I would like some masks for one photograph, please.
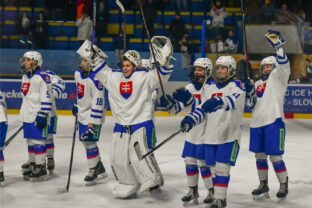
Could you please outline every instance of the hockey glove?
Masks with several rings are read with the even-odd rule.
[[[277,49],[281,47],[286,42],[284,38],[281,35],[279,31],[269,30],[268,31],[265,35],[265,36],[272,46]]]
[[[244,84],[246,90],[246,94],[248,95],[252,95],[254,93],[255,89],[253,80],[249,79],[248,78]]]
[[[194,99],[193,100],[193,96],[188,90],[184,89],[178,89],[173,93],[173,97],[174,99],[179,101],[183,103],[184,106],[188,106],[193,103]]]
[[[72,114],[75,116],[77,116],[78,112],[78,108],[76,103],[75,103],[72,108]]]
[[[193,127],[196,123],[196,122],[191,116],[187,115],[188,116],[185,116],[183,120],[182,119],[180,126],[182,130],[183,128],[183,132],[189,132]]]
[[[163,94],[160,98],[160,104],[163,108],[164,107],[168,108],[168,110],[172,110],[170,109],[174,106],[175,102],[172,97],[172,96],[166,94],[164,97]]]
[[[37,114],[35,122],[35,125],[40,129],[42,129],[46,127],[47,125],[47,123],[48,113],[46,113],[41,111],[40,110]]]
[[[93,139],[96,132],[94,128],[93,127],[89,127],[81,136],[81,140],[91,140]]]
[[[217,97],[212,97],[212,98],[206,101],[202,106],[202,110],[206,113],[211,113],[216,111],[221,108],[222,108],[222,107],[224,103],[222,99],[223,98]]]

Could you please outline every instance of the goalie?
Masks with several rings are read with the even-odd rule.
[[[153,154],[140,162],[137,152],[137,146],[144,154],[156,144],[155,132],[155,128],[153,120],[153,114],[151,110],[153,104],[152,99],[153,92],[161,86],[156,69],[150,70],[142,67],[142,60],[139,53],[134,50],[129,50],[122,56],[122,69],[114,70],[108,67],[106,62],[107,56],[97,46],[92,46],[88,40],[76,52],[82,56],[87,56],[91,57],[93,74],[104,86],[108,90],[111,109],[116,122],[114,130],[110,153],[110,162],[116,179],[118,183],[113,192],[114,196],[121,198],[132,198],[136,196],[137,192],[153,191],[160,191],[160,187],[163,183],[163,179],[157,163]],[[170,60],[173,53],[172,45],[168,38],[160,36],[156,36],[151,39],[156,56],[156,60],[161,67],[159,72],[162,82],[167,82],[173,70],[173,65],[170,64]],[[155,59],[151,58],[151,63],[155,63]]]

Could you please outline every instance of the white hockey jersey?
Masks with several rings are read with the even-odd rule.
[[[259,80],[255,83],[255,87],[257,96],[257,101],[254,108],[252,112],[252,117],[250,123],[250,127],[255,128],[264,126],[272,123],[278,118],[283,118],[284,116],[283,108],[284,100],[287,88],[287,85],[290,73],[290,65],[287,56],[281,47],[277,52],[277,64],[276,68],[272,71],[267,80],[263,81],[264,80]]]
[[[22,78],[21,93],[23,98],[22,105],[20,111],[20,120],[23,122],[30,123],[34,122],[39,111],[45,112],[50,114],[52,109],[51,81],[49,75],[45,72],[39,69],[38,69],[33,72],[34,75],[24,74]]]
[[[104,122],[105,106],[104,93],[104,88],[102,84],[92,76],[86,75],[79,71],[76,71],[74,76],[75,78],[77,90],[77,98],[78,116],[78,120],[81,124],[86,125],[90,123],[98,125],[102,124]]]
[[[7,117],[6,110],[7,108],[4,94],[0,91],[0,122],[7,122]]]
[[[207,90],[207,89],[214,81],[210,78],[205,84],[204,86],[197,90],[195,86],[192,82],[186,85],[185,88],[188,91],[193,95],[193,100],[194,100],[191,105],[191,108],[188,108],[188,106],[184,106],[182,102],[175,101],[178,106],[179,107],[174,106],[175,110],[174,114],[176,114],[182,111],[191,111],[195,110],[196,106],[199,106],[202,102],[202,93]],[[205,138],[204,137],[205,132],[206,120],[204,120],[204,121],[195,126],[187,133],[186,137],[186,141],[187,141],[193,144],[203,144]]]
[[[48,70],[47,73],[50,77],[51,81],[51,85],[52,91],[51,90],[52,98],[52,108],[51,117],[56,116],[56,109],[57,111],[56,104],[56,99],[61,97],[61,96],[65,89],[65,83],[63,79],[57,75],[52,71]]]
[[[198,121],[206,120],[205,133],[205,139],[204,143],[209,144],[222,144],[231,142],[236,140],[240,142],[242,126],[243,115],[245,103],[245,92],[240,81],[234,80],[236,81],[230,81],[227,85],[222,87],[220,84],[216,83],[211,84],[202,94],[202,104],[196,108],[193,113],[200,115],[200,119]],[[204,114],[201,108],[202,105],[205,101],[215,96],[222,98],[224,104],[222,108],[214,112],[210,113]]]
[[[122,70],[114,70],[108,67],[105,62],[95,67],[94,73],[96,73],[97,80],[100,80],[108,91],[109,95],[109,100],[112,112],[115,119],[118,124],[125,125],[131,125],[140,123],[149,120],[153,119],[152,111],[150,110],[154,107],[152,100],[154,90],[160,87],[157,72],[156,70],[148,70],[145,68],[139,68],[134,71],[130,78],[126,78],[123,74]],[[169,68],[161,67],[160,74],[163,83],[169,80],[169,78],[173,69]]]

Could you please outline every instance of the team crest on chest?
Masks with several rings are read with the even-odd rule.
[[[120,94],[126,99],[130,97],[133,91],[133,82],[131,81],[127,82],[120,82]]]
[[[217,92],[219,93],[214,93],[210,96],[213,97],[222,97],[222,92]]]
[[[82,84],[78,82],[77,85],[77,94],[79,99],[83,97],[84,96],[85,86]]]
[[[263,95],[265,91],[266,87],[266,82],[262,83],[261,85],[257,86],[256,91],[257,97],[261,98]]]
[[[24,82],[26,83],[22,83],[21,90],[22,93],[26,96],[29,91],[30,85],[30,83],[28,82]]]

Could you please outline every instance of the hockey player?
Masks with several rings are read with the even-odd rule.
[[[46,142],[46,146],[47,154],[46,153],[47,159],[47,171],[48,169],[50,175],[53,174],[54,168],[55,168],[54,155],[54,147],[55,149],[53,135],[56,134],[57,128],[56,99],[60,97],[62,93],[65,89],[65,82],[57,75],[52,71],[49,70],[45,72],[50,76],[51,80],[52,90],[51,92],[52,96],[52,107],[50,123],[48,130],[48,134]]]
[[[239,145],[241,133],[241,129],[245,99],[245,92],[240,81],[234,81],[233,79],[235,72],[236,63],[233,57],[229,56],[222,56],[217,59],[213,72],[215,83],[211,84],[202,94],[202,104],[184,118],[181,123],[181,128],[185,128],[188,132],[196,125],[204,121],[205,122],[205,157],[206,165],[215,169],[215,177],[213,182],[214,186],[214,199],[209,208],[219,208],[227,206],[226,198],[230,177],[230,167],[235,165],[239,150]]]
[[[131,198],[136,196],[137,191],[143,192],[148,191],[154,192],[160,190],[160,185],[163,183],[161,173],[157,163],[153,155],[147,157],[143,160],[139,160],[138,151],[143,154],[153,147],[156,142],[152,111],[152,94],[160,85],[156,69],[150,70],[141,67],[142,63],[140,55],[137,51],[131,50],[127,51],[123,56],[123,67],[119,70],[114,70],[108,67],[106,61],[107,55],[95,46],[91,50],[91,43],[86,41],[78,51],[79,54],[88,53],[88,57],[93,57],[93,69],[96,76],[103,84],[108,91],[109,95],[109,99],[113,115],[116,121],[111,147],[110,159],[112,168],[116,179],[118,183],[112,192],[116,197],[123,198]],[[157,59],[161,67],[160,71],[160,75],[162,82],[168,81],[174,66],[170,64],[170,58],[173,52],[172,46],[170,40],[164,37],[153,37],[152,41],[155,51]],[[158,41],[164,45],[157,45]],[[154,63],[154,59],[150,62]]]
[[[74,105],[73,110],[73,115],[78,116],[79,128],[79,138],[85,147],[89,170],[88,175],[84,179],[87,186],[91,185],[95,185],[98,180],[101,180],[107,177],[107,174],[101,160],[99,149],[97,143],[100,137],[101,128],[104,121],[105,108],[104,91],[104,87],[99,81],[95,79],[91,71],[90,58],[81,55],[80,70],[75,72],[75,78],[77,90],[77,104]]]
[[[208,191],[207,197],[204,199],[204,203],[211,203],[213,200],[213,193],[212,174],[210,169],[205,163],[204,140],[204,131],[205,123],[203,122],[188,132],[186,138],[182,155],[184,159],[186,166],[187,183],[189,187],[189,191],[181,200],[186,204],[184,205],[198,204],[198,185],[199,169],[205,186]],[[213,66],[211,60],[207,58],[199,58],[194,61],[192,72],[190,73],[191,83],[187,84],[184,89],[179,89],[174,92],[172,97],[167,95],[167,98],[161,97],[162,105],[170,106],[169,108],[172,113],[177,114],[185,108],[191,106],[191,110],[194,110],[196,106],[201,105],[201,97],[202,93],[210,84],[215,83],[211,77],[211,73]],[[169,104],[165,101],[171,102]]]
[[[287,57],[284,51],[281,47],[285,42],[280,33],[276,31],[269,30],[265,35],[268,40],[276,50],[276,57],[272,56],[264,58],[261,62],[260,71],[261,79],[256,82],[254,85],[251,79],[246,84],[246,90],[250,98],[247,104],[251,108],[253,108],[251,121],[250,122],[250,143],[249,150],[255,153],[256,163],[260,184],[258,188],[252,191],[253,199],[261,199],[269,197],[268,176],[268,163],[267,158],[269,157],[273,165],[275,172],[280,184],[280,187],[276,195],[280,200],[286,197],[288,193],[288,176],[285,164],[283,159],[285,140],[285,125],[283,121],[283,107],[285,94],[290,73],[290,65]]]
[[[4,95],[0,90],[0,148],[3,148],[5,142],[7,131],[7,127],[8,127],[7,123],[6,104]],[[5,181],[4,174],[3,166],[4,164],[4,159],[3,150],[0,149],[0,186],[3,185],[4,185],[4,179]]]
[[[22,78],[21,92],[23,99],[22,105],[20,111],[20,118],[23,123],[24,138],[27,139],[29,158],[28,163],[22,165],[23,171],[23,175],[26,180],[30,178],[31,181],[37,181],[43,179],[47,175],[45,159],[46,161],[46,148],[45,144],[47,137],[48,124],[49,118],[52,108],[51,81],[49,75],[41,69],[42,63],[43,62],[41,54],[36,51],[28,51],[23,56],[21,60],[21,66],[26,72]]]

